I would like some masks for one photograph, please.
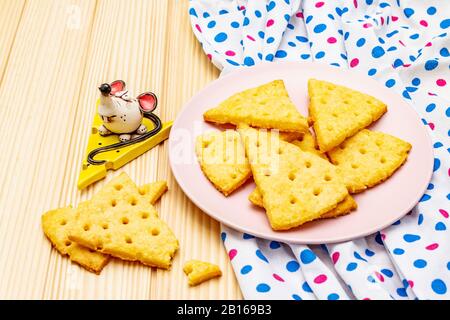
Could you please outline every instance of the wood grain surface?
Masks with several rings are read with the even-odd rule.
[[[2,135],[0,144],[0,298],[5,299],[238,299],[242,297],[227,256],[220,239],[220,226],[191,203],[183,193],[172,176],[168,162],[167,143],[159,146],[122,168],[138,184],[164,179],[168,181],[169,191],[157,206],[161,216],[173,230],[181,243],[171,271],[156,270],[139,264],[114,260],[97,276],[87,272],[55,252],[41,230],[40,217],[45,211],[70,204],[76,205],[92,196],[105,182],[104,180],[81,192],[77,190],[76,184],[97,96],[97,87],[100,83],[117,79],[124,79],[135,94],[149,89],[157,94],[160,102],[158,112],[163,121],[173,120],[186,101],[209,82],[218,77],[218,72],[204,55],[190,28],[188,13],[188,0],[0,0],[0,128]],[[182,270],[183,262],[192,258],[218,263],[224,272],[223,277],[190,289]]]

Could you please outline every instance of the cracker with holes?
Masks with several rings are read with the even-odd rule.
[[[310,99],[309,111],[320,150],[323,152],[329,151],[341,144],[345,139],[354,135],[361,130],[365,128],[378,119],[387,111],[387,106],[381,101],[369,95],[338,85],[328,82],[314,79],[310,79],[308,83],[308,88]]]
[[[171,266],[173,256],[178,248],[178,241],[166,223],[159,218],[155,208],[149,202],[144,200],[137,187],[126,174],[123,173],[110,181],[90,200],[86,206],[77,209],[77,221],[69,233],[69,239],[81,245],[124,260],[139,261],[146,265],[167,269]]]
[[[251,170],[242,145],[239,134],[235,131],[231,130],[220,132],[210,132],[196,138],[196,153],[202,170],[206,177],[211,181],[214,186],[226,196],[230,194],[251,177]]]
[[[412,145],[396,137],[380,132],[373,131],[365,129],[347,140],[342,144],[328,153],[332,163],[336,165],[341,172],[344,180],[351,193],[357,193],[382,182],[391,176],[406,160]]]
[[[271,82],[236,94],[230,97],[221,103],[215,108],[209,110],[204,113],[204,120],[210,122],[224,124],[228,123],[236,125],[243,123],[256,127],[263,128],[279,129],[281,131],[305,133],[308,129],[308,123],[306,118],[300,114],[290,99],[284,84],[283,80],[276,80]]]
[[[83,247],[70,240],[69,241],[68,232],[76,219],[76,210],[71,207],[67,207],[46,212],[42,217],[42,226],[45,234],[55,248],[63,255],[67,255],[73,262],[77,263],[89,271],[99,274],[103,268],[109,261],[109,256]]]
[[[339,203],[335,208],[323,214],[320,218],[333,218],[348,214],[352,211],[357,209],[357,204],[352,196],[348,195],[344,200]],[[263,207],[263,201],[262,196],[258,188],[255,188],[248,198],[251,203],[259,207]]]
[[[183,269],[184,273],[188,276],[188,281],[190,286],[195,286],[199,284],[209,280],[213,278],[219,277],[223,274],[220,269],[217,265],[207,262],[196,260],[191,260],[186,262]]]
[[[309,132],[305,133],[303,137],[298,138],[291,141],[291,143],[301,148],[303,151],[310,152],[321,157],[322,158],[328,160],[327,155],[321,152],[320,152],[319,148],[314,137],[311,132],[307,131]]]
[[[255,182],[262,195],[264,207],[272,228],[276,230],[287,230],[319,218],[325,213],[336,207],[349,194],[334,166],[327,161],[316,155],[302,150],[296,146],[281,140],[278,136],[264,130],[260,130],[240,125],[239,131],[244,142],[245,148],[251,167]]]
[[[103,268],[109,261],[109,256],[95,251],[79,245],[69,240],[68,232],[75,222],[77,216],[75,208],[67,207],[46,212],[42,217],[42,226],[45,234],[55,248],[63,255],[67,255],[73,262],[77,263],[89,271],[99,274]],[[143,200],[155,204],[167,189],[167,181],[159,181],[147,184],[139,188],[139,192]],[[79,209],[88,206],[89,201],[80,204]]]

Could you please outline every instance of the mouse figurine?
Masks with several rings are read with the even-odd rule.
[[[144,113],[152,112],[156,107],[157,103],[156,96],[150,92],[144,93],[135,98],[131,98],[126,88],[125,82],[121,80],[116,80],[110,84],[106,83],[102,84],[99,88],[100,94],[100,102],[98,108],[98,113],[103,123],[98,129],[100,136],[106,136],[112,134],[118,134],[120,142],[126,142],[143,135],[148,131],[147,127],[143,124]]]

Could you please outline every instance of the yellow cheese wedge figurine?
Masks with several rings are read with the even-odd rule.
[[[97,103],[97,112],[94,118],[92,128],[78,181],[78,188],[83,189],[93,183],[105,178],[108,170],[116,170],[149,150],[168,138],[173,122],[162,123],[158,116],[152,112],[157,108],[157,98],[155,94],[150,92],[143,93],[136,98],[131,98],[128,93],[125,82],[118,80],[110,84],[106,83],[99,87],[100,97]]]

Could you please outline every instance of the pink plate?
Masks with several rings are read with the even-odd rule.
[[[170,162],[175,178],[188,197],[201,209],[212,217],[233,228],[260,237],[285,242],[311,244],[340,242],[368,235],[385,228],[405,215],[412,209],[422,196],[432,175],[433,161],[433,153],[432,144],[427,132],[418,115],[401,97],[374,80],[353,71],[345,70],[316,63],[283,62],[262,64],[255,67],[242,69],[227,75],[211,83],[188,102],[174,123],[169,140],[169,148]],[[388,105],[388,112],[370,128],[394,135],[411,143],[413,147],[405,164],[386,182],[355,196],[359,209],[346,216],[335,219],[315,221],[289,231],[273,231],[268,222],[264,211],[250,204],[247,197],[254,188],[254,182],[247,183],[227,198],[217,191],[203,174],[195,157],[194,142],[197,136],[208,130],[220,130],[220,128],[204,122],[202,115],[208,109],[213,107],[234,93],[278,79],[284,80],[290,96],[302,114],[307,115],[307,82],[310,77],[341,84],[379,98]]]

